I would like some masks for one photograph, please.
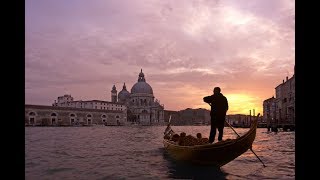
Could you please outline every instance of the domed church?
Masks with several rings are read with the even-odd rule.
[[[127,89],[125,83],[124,84],[122,89],[117,95],[117,91],[115,85],[112,87],[111,94],[111,98],[112,102],[117,102],[125,104],[127,107],[127,121],[133,123],[142,124],[140,125],[145,125],[164,124],[164,105],[160,105],[159,100],[155,99],[152,88],[147,82],[144,74],[141,68],[141,72],[139,73],[138,80],[132,87],[130,93]]]

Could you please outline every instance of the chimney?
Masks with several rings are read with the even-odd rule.
[[[286,81],[288,81],[288,75],[286,78]]]
[[[283,82],[284,84],[284,79]]]

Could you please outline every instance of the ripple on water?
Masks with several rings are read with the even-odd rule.
[[[46,172],[48,175],[52,175],[52,174],[61,172],[66,171],[71,171],[74,169],[72,168],[67,168],[59,167],[57,168],[50,168],[46,170]]]
[[[295,163],[294,152],[294,133],[277,134],[265,133],[266,129],[258,129],[256,138],[253,145],[253,149],[268,167],[262,169],[262,165],[252,152],[248,151],[223,167],[219,171],[209,168],[191,167],[178,164],[167,155],[163,147],[162,140],[164,126],[157,127],[143,127],[139,128],[125,127],[55,128],[26,128],[25,139],[25,153],[26,179],[140,179],[163,179],[186,178],[192,179],[194,177],[203,178],[203,175],[217,179],[294,179]],[[190,135],[200,131],[206,137],[211,129],[207,126],[198,126],[194,127],[186,126],[176,127],[178,131],[183,131]],[[234,137],[234,132],[227,127],[224,138]],[[239,128],[235,130],[240,134],[244,134],[248,129]]]

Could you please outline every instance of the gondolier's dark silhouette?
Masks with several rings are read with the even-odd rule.
[[[206,103],[210,104],[211,108],[211,113],[210,111],[211,119],[211,127],[209,139],[209,143],[213,143],[215,139],[216,131],[217,128],[219,132],[218,139],[218,141],[221,141],[223,136],[223,132],[226,114],[226,113],[228,109],[228,101],[226,97],[221,93],[221,89],[219,87],[215,87],[213,91],[213,95],[204,97],[203,99]]]

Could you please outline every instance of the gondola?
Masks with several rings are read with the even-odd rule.
[[[164,148],[167,152],[174,160],[181,161],[193,164],[208,165],[220,167],[230,162],[247,151],[249,148],[253,152],[251,148],[256,136],[257,123],[259,115],[252,121],[250,128],[246,133],[241,136],[239,136],[235,139],[229,139],[221,141],[216,143],[190,146],[183,146],[179,145],[175,142],[164,138],[163,140]],[[171,127],[170,120],[166,128],[164,134],[172,136],[174,132]],[[230,126],[233,130],[234,129]]]

